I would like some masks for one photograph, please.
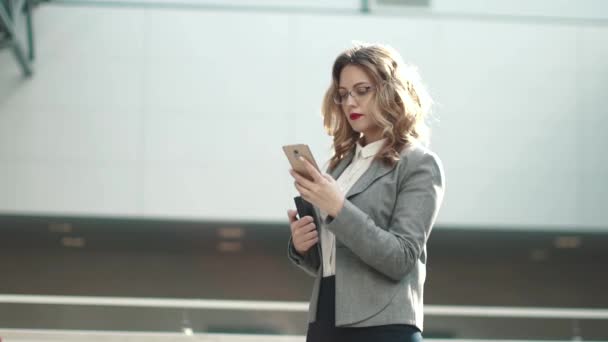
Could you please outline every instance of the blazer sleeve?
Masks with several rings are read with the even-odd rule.
[[[336,217],[325,222],[327,227],[347,247],[365,263],[393,280],[398,281],[407,275],[416,263],[425,247],[428,236],[436,217],[443,198],[444,188],[444,181],[441,163],[437,156],[431,153],[425,153],[417,158],[409,158],[403,176],[399,176],[398,193],[389,226],[384,229],[377,226],[371,218],[350,201],[346,199],[343,207]]]
[[[318,245],[312,246],[304,255],[300,255],[297,251],[296,252],[291,236],[288,243],[288,258],[297,266],[303,270],[308,274],[316,278],[320,265],[320,255],[318,249]]]

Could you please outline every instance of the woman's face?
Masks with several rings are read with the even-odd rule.
[[[370,78],[360,66],[349,64],[343,68],[340,74],[338,93],[341,100],[341,105],[342,110],[353,130],[364,134],[366,144],[381,139],[381,128],[372,122],[371,113],[373,110],[372,99],[376,90],[375,85]]]

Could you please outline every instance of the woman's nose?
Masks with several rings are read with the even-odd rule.
[[[349,93],[347,96],[346,100],[345,102],[347,106],[352,107],[356,106],[357,104],[357,103],[354,96],[353,95]]]

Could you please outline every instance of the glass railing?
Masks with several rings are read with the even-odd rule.
[[[71,334],[77,336],[84,334],[108,335],[125,334],[134,338],[153,335],[160,336],[221,336],[226,335],[256,338],[266,335],[283,341],[300,341],[305,334],[308,305],[306,302],[196,299],[140,298],[72,296],[0,295],[0,337],[34,334]],[[425,305],[425,338],[433,340],[447,339],[522,340],[608,340],[608,309],[586,308],[564,308]]]

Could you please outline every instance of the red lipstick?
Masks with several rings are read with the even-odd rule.
[[[362,117],[363,115],[364,114],[356,113],[351,113],[350,115],[350,119],[352,120],[356,120]]]

